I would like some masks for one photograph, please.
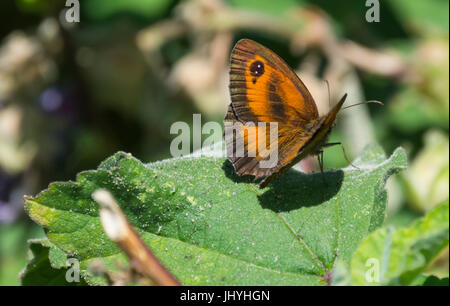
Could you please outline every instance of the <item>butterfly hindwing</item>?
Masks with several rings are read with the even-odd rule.
[[[298,153],[304,144],[309,138],[309,132],[280,123],[279,122],[276,137],[274,137],[274,131],[269,129],[270,124],[263,128],[251,123],[243,123],[238,121],[230,104],[225,120],[225,138],[228,158],[233,165],[237,174],[242,175],[251,175],[255,176],[255,180],[272,175],[276,171],[296,157]],[[274,153],[277,158],[271,167],[261,167],[261,161],[268,160]],[[260,133],[265,133],[265,146],[261,144],[262,150],[259,146],[259,137]],[[238,148],[242,149],[241,153]]]

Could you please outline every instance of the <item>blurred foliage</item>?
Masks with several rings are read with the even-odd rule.
[[[438,253],[448,246],[449,240],[449,206],[448,201],[438,206],[424,217],[418,220],[411,227],[395,230],[389,227],[384,227],[375,231],[366,238],[360,245],[358,249],[352,256],[351,266],[352,284],[357,285],[410,285],[414,283],[419,275]],[[377,283],[367,278],[367,261],[377,259],[382,271]]]
[[[411,168],[398,179],[388,181],[389,202],[386,223],[399,227],[404,227],[448,198],[449,166],[449,73],[448,0],[396,0],[380,1],[380,23],[365,22],[366,1],[354,0],[342,2],[322,0],[244,0],[182,0],[80,0],[81,22],[75,25],[64,23],[64,0],[0,0],[0,267],[0,283],[17,284],[16,275],[25,262],[26,237],[32,237],[36,227],[23,216],[23,194],[36,194],[52,181],[73,179],[78,171],[94,168],[101,160],[119,150],[130,152],[139,159],[150,162],[169,157],[170,127],[174,121],[192,122],[192,113],[202,113],[202,123],[212,120],[221,121],[228,103],[228,56],[234,42],[243,37],[255,39],[271,48],[297,70],[317,101],[319,110],[326,111],[329,99],[323,79],[330,81],[332,101],[336,101],[345,91],[349,92],[349,104],[371,99],[383,100],[385,107],[374,105],[354,107],[342,113],[331,140],[343,142],[352,157],[357,156],[367,143],[379,142],[389,154],[399,145],[407,149]],[[347,165],[339,148],[331,148],[325,152],[325,164],[328,169]],[[428,268],[442,278],[448,275],[448,250]],[[317,170],[314,160],[305,160],[301,165],[304,169]]]
[[[420,212],[425,212],[431,210],[435,206],[448,198],[448,193],[449,177],[449,141],[447,135],[437,131],[429,131],[425,136],[425,145],[411,164],[404,176],[404,182],[407,189],[406,195],[414,209]]]

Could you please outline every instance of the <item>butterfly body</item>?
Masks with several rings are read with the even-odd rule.
[[[270,182],[307,156],[320,154],[323,146],[327,143],[328,138],[335,123],[336,116],[345,100],[346,95],[325,116],[319,116],[315,102],[306,87],[291,68],[273,52],[265,47],[251,40],[246,39],[238,41],[231,54],[230,83],[230,90],[231,102],[224,120],[225,124],[225,133],[233,136],[226,138],[227,152],[233,152],[228,157],[238,175],[253,175],[255,180],[264,178],[260,184],[260,188],[264,187]],[[271,137],[272,129],[266,135],[266,148],[259,151],[257,134],[268,131],[257,127],[258,123],[270,124],[275,122],[278,128],[275,142]],[[260,162],[273,150],[278,150],[278,160],[274,166],[269,168],[261,167]],[[245,148],[243,156],[236,156],[236,147],[238,143],[243,143]],[[259,152],[255,155],[248,154],[249,152]],[[234,132],[228,126],[233,124]]]

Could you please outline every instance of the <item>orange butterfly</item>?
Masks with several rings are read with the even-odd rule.
[[[320,167],[323,173],[323,147],[334,145],[342,143],[327,143],[332,128],[335,124],[336,116],[346,99],[346,95],[324,116],[319,116],[316,105],[309,91],[293,70],[278,56],[271,50],[251,40],[243,39],[236,43],[231,55],[230,88],[231,102],[224,120],[225,126],[225,135],[231,135],[225,139],[229,159],[238,175],[253,175],[256,180],[263,178],[258,187],[262,188],[308,155],[317,155]],[[276,144],[271,138],[271,132],[267,133],[267,128],[262,130],[256,125],[261,122],[265,123],[276,122],[278,127]],[[273,167],[261,167],[260,163],[271,150],[277,150],[278,159]],[[263,131],[266,135],[266,146],[257,151],[259,139],[257,135]],[[243,155],[236,154],[238,140],[244,141]],[[230,130],[231,123],[235,130]],[[256,154],[248,154],[256,151]]]

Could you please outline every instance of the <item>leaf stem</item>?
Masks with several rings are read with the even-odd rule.
[[[289,229],[304,246],[315,262],[324,270],[325,274],[325,279],[328,284],[328,277],[329,279],[331,273],[330,272],[325,266],[322,261],[318,258],[300,235],[293,228],[287,221],[284,217],[284,216],[279,213],[276,214],[282,219],[285,224]]]

